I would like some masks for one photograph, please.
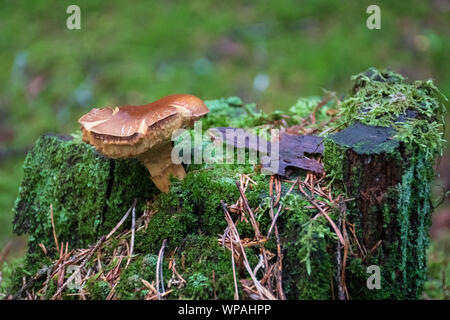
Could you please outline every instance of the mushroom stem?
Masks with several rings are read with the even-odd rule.
[[[166,143],[160,147],[156,150],[152,149],[151,152],[147,152],[141,155],[138,159],[145,165],[149,172],[152,180],[156,186],[159,190],[165,193],[169,192],[170,181],[170,177],[172,176],[177,179],[182,180],[186,174],[184,167],[180,164],[176,164],[172,162],[171,155],[172,147],[171,143]]]

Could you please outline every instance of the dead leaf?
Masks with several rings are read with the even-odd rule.
[[[323,154],[324,150],[323,143],[323,138],[312,135],[294,135],[283,132],[278,141],[274,141],[270,142],[263,138],[252,134],[244,129],[240,128],[219,127],[210,129],[210,133],[214,139],[218,139],[223,141],[227,144],[235,147],[255,150],[272,158],[271,154],[272,150],[276,150],[273,143],[278,143],[279,153],[279,157],[274,156],[273,158],[277,163],[270,162],[261,166],[268,171],[286,177],[290,174],[285,170],[289,167],[298,168],[322,174],[323,170],[322,164],[311,156],[317,154]]]

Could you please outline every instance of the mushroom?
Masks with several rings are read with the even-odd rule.
[[[114,109],[108,108],[101,108],[93,109],[79,119],[82,131],[82,140],[94,146],[97,151],[106,156],[115,159],[136,158],[144,164],[150,173],[152,180],[159,190],[169,193],[169,180],[171,175],[178,179],[182,180],[186,174],[182,165],[173,163],[171,159],[172,144],[171,139],[172,132],[177,129],[191,127],[195,121],[209,112],[203,100],[195,96],[183,94],[176,94],[167,96],[146,105],[138,106],[121,106]]]

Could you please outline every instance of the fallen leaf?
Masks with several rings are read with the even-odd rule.
[[[324,150],[322,137],[311,135],[294,135],[283,132],[277,141],[270,142],[263,138],[255,135],[244,129],[238,128],[220,127],[211,129],[210,133],[213,138],[222,140],[227,144],[239,148],[255,150],[261,154],[269,156],[271,160],[277,163],[270,162],[261,166],[273,174],[287,177],[290,173],[285,170],[289,167],[298,168],[318,173],[323,173],[323,167],[321,163],[310,156],[317,154],[323,154]],[[272,155],[278,148],[280,156]],[[274,143],[279,143],[276,149]]]
[[[323,173],[323,168],[322,164],[309,156],[316,154],[323,154],[324,150],[322,137],[311,135],[303,135],[303,136],[284,133],[281,136],[279,144],[279,154],[280,154],[278,166],[278,170],[273,173],[283,176],[288,176],[286,169],[289,167],[299,168],[317,173]],[[264,168],[268,168],[268,165],[263,165]]]

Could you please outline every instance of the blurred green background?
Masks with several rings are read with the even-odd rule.
[[[344,94],[351,86],[350,76],[371,67],[390,68],[414,80],[432,78],[445,94],[450,98],[450,0],[371,1],[350,1],[334,0],[288,1],[275,0],[253,1],[100,1],[96,0],[74,1],[32,1],[0,0],[0,251],[9,246],[10,256],[19,255],[22,241],[12,240],[12,208],[21,178],[21,167],[27,150],[39,135],[48,131],[70,134],[78,128],[77,119],[94,107],[128,104],[143,104],[171,93],[190,93],[208,100],[237,94],[246,102],[256,102],[263,110],[288,109],[300,96],[321,95],[325,89]],[[433,242],[430,252],[430,277],[426,293],[431,298],[449,298],[450,213],[448,199],[435,215],[432,232]],[[81,30],[66,29],[67,7],[76,3],[81,9]],[[375,3],[381,8],[381,30],[368,30],[366,8]],[[450,160],[447,152],[438,168],[442,176],[435,182],[446,190],[450,190]]]

